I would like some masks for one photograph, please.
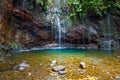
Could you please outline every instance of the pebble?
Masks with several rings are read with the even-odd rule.
[[[54,60],[50,62],[53,64],[56,64],[57,62],[58,61]]]
[[[60,71],[65,70],[65,66],[59,65],[60,66],[56,66],[52,68],[53,70],[57,72]]]
[[[110,74],[110,72],[106,72],[106,74]]]
[[[80,72],[80,75],[85,74],[82,72]]]
[[[109,77],[112,79],[113,79],[113,76]]]
[[[38,64],[41,66],[42,66],[42,63]]]
[[[29,71],[28,76],[31,76],[32,73],[30,72]]]
[[[93,69],[97,68],[95,67],[97,66],[92,66]]]
[[[85,62],[81,62],[80,64],[80,68],[85,69],[86,69],[86,63]]]
[[[53,67],[57,62],[58,61],[55,60],[51,61],[51,62],[50,66]]]

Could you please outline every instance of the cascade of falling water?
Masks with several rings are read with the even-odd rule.
[[[105,22],[106,26],[105,32],[104,37],[105,35],[104,39],[105,38],[104,44],[104,48],[102,49],[107,50],[111,50],[112,49],[111,44],[112,44],[111,35],[111,28],[110,19],[110,15],[108,13],[108,15]]]
[[[69,15],[68,16],[69,12],[69,10],[68,12],[66,1],[68,0],[62,0],[64,1],[58,0],[52,0],[52,1],[49,5],[49,7],[47,13],[47,17],[46,18],[48,22],[51,22],[52,29],[51,34],[54,30],[55,32],[55,39],[52,40],[51,38],[51,41],[55,40],[54,41],[58,42],[58,47],[61,47],[65,45],[65,36],[67,28],[69,28],[70,27],[71,29],[71,21]],[[62,9],[61,7],[62,5]]]
[[[111,31],[110,26],[111,28],[110,21],[110,16],[109,13],[107,19],[108,31],[108,46],[109,50],[113,49],[111,47],[111,43],[112,43],[110,39],[111,33],[110,29]]]
[[[60,0],[55,0],[56,4],[56,17],[58,30],[58,46],[61,47],[61,30],[60,17]]]
[[[60,16],[61,12],[61,8],[60,10],[61,5],[60,4],[60,0],[53,0],[53,1],[49,6],[49,8],[47,14],[48,12],[47,17],[46,19],[50,21],[48,22],[51,22],[52,27],[52,31],[51,31],[53,34],[53,29],[55,29],[55,41],[56,39],[58,43],[58,47],[61,47],[61,32],[62,34],[61,29],[61,14]],[[54,39],[53,38],[53,40],[54,40]]]

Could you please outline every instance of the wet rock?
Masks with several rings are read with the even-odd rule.
[[[116,76],[116,80],[120,80],[120,76]]]
[[[63,75],[67,73],[67,71],[58,71],[58,74]]]
[[[58,61],[55,60],[51,61],[51,63],[56,64],[56,62]]]
[[[54,66],[57,62],[58,61],[55,60],[51,61],[51,62],[50,66]]]
[[[80,64],[80,68],[85,69],[86,69],[86,63],[85,62],[81,62]]]
[[[27,68],[31,66],[25,61],[23,61],[23,62],[18,65],[17,64],[14,68],[13,66],[14,71],[16,69],[20,71],[22,71]]]
[[[65,66],[64,66],[58,65],[60,66],[56,66],[51,69],[55,71],[57,72],[60,71],[65,70]]]

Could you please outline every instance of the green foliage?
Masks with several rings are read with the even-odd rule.
[[[120,9],[120,1],[118,1],[113,5],[116,7]]]
[[[73,18],[78,18],[76,19],[84,18],[89,15],[95,15],[102,16],[108,13],[108,10],[113,7],[115,7],[115,6],[120,8],[120,2],[119,1],[115,2],[108,0],[70,0],[68,3],[68,4],[70,8],[70,17]]]
[[[52,1],[50,0],[36,0],[37,4],[40,4],[44,10],[47,10],[49,6],[49,3]]]
[[[43,7],[44,3],[44,0],[36,0],[37,3],[42,5]]]

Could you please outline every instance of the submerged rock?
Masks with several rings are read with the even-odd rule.
[[[63,75],[67,73],[67,71],[58,71],[58,74]]]
[[[116,76],[116,80],[120,80],[120,76]]]
[[[65,70],[65,66],[58,65],[60,66],[56,66],[52,68],[53,70],[57,72],[60,71]]]
[[[56,64],[51,63],[50,66],[52,67]]]
[[[51,61],[51,63],[56,64],[56,62],[58,61],[55,60]]]
[[[18,65],[14,66],[13,69],[18,69],[16,70],[22,71],[27,68],[31,66],[25,61],[24,61]]]
[[[80,64],[80,68],[85,69],[86,69],[86,63],[85,62],[81,62]]]
[[[55,60],[51,61],[51,62],[50,66],[54,66],[57,62],[58,61]]]

